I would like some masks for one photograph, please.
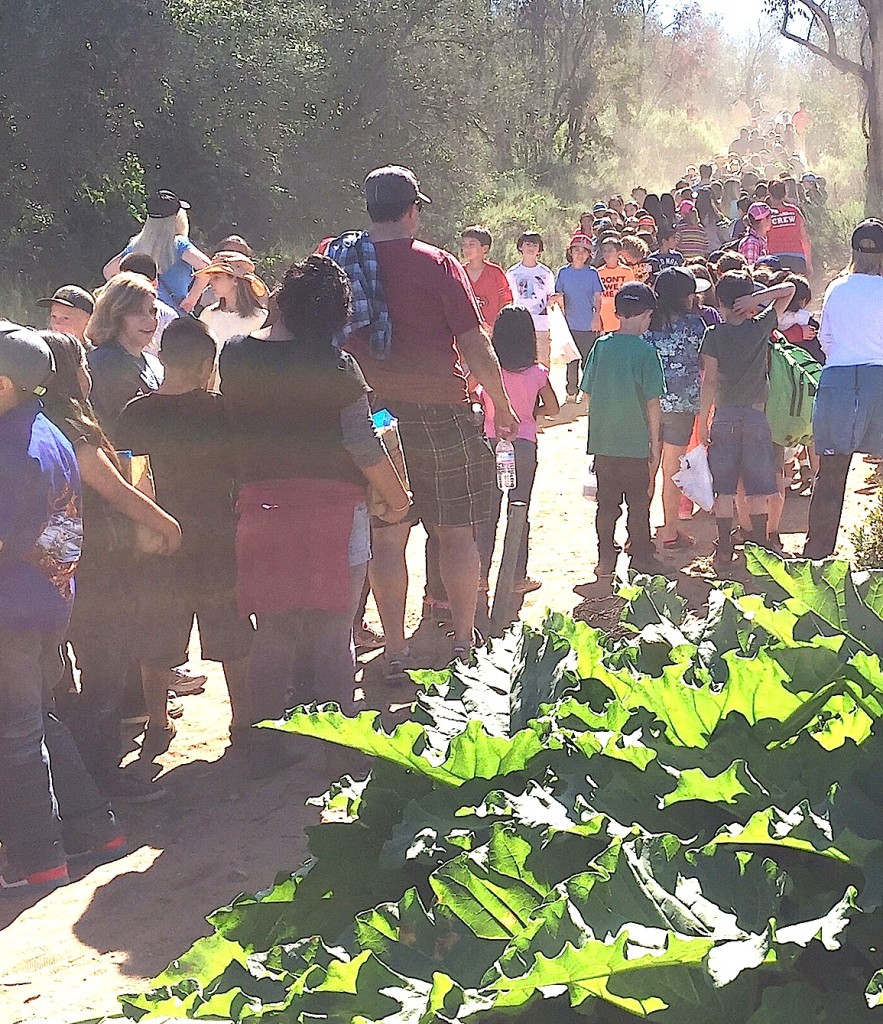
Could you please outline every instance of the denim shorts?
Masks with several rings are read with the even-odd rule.
[[[750,407],[726,407],[715,410],[708,456],[715,496],[735,495],[741,478],[747,496],[768,495],[778,493],[778,471],[770,427],[764,412]]]
[[[692,412],[674,412],[662,411],[660,419],[660,436],[662,442],[677,447],[686,447],[689,443],[693,430],[696,417]]]
[[[816,452],[821,455],[848,455],[856,452],[873,455],[883,455],[883,366],[873,365],[855,366],[826,366],[822,371],[813,411],[813,433]]]

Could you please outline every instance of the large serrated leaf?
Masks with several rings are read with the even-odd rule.
[[[342,714],[335,704],[294,708],[279,722],[266,722],[259,725],[338,743],[420,773],[435,782],[456,787],[474,777],[489,778],[523,769],[530,759],[546,748],[535,730],[523,730],[511,738],[490,735],[480,720],[470,719],[464,731],[451,739],[444,760],[430,759],[426,728],[414,722],[401,723],[391,734],[382,729],[380,711],[365,711],[352,718]]]
[[[526,865],[532,848],[524,837],[497,826],[487,846],[460,855],[433,873],[430,882],[438,903],[463,921],[481,939],[509,939],[525,927],[532,911],[539,907],[550,891],[550,886],[534,875]]]

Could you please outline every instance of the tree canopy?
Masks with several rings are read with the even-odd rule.
[[[4,5],[0,25],[7,46],[0,72],[0,267],[5,287],[29,292],[62,279],[94,283],[100,266],[136,231],[148,190],[169,187],[192,202],[195,236],[208,247],[232,230],[247,235],[263,253],[286,252],[362,221],[361,182],[369,168],[392,160],[414,166],[434,196],[433,237],[450,239],[464,217],[486,215],[500,223],[545,219],[572,224],[572,206],[652,176],[651,187],[670,187],[677,166],[703,159],[728,141],[727,106],[747,87],[784,93],[783,64],[728,45],[717,24],[692,3],[664,19],[653,0],[261,0],[107,0],[99,9],[84,0],[46,0],[41,5]]]

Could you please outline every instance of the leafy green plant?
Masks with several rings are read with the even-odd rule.
[[[249,1021],[420,1022],[593,1019],[607,1024],[641,1017],[670,1024],[770,1024],[804,1014],[813,1021],[876,1021],[883,988],[879,943],[883,928],[883,819],[878,771],[883,753],[883,679],[877,651],[883,632],[879,577],[854,578],[845,563],[790,563],[750,548],[748,564],[776,597],[761,598],[730,583],[713,592],[704,618],[692,616],[668,580],[640,578],[624,587],[626,639],[616,640],[562,615],[551,614],[540,631],[517,626],[465,666],[414,674],[419,690],[411,720],[387,732],[373,711],[347,718],[333,705],[296,708],[274,727],[354,748],[375,758],[368,780],[342,779],[319,800],[336,819],[309,829],[310,861],[260,894],[240,896],[208,918],[213,930],[153,981],[149,991],[122,997],[128,1018]]]
[[[855,558],[856,566],[860,569],[883,569],[883,487],[877,494],[876,504],[859,525],[852,533],[851,540],[855,550]]]

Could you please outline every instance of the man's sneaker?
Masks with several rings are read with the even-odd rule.
[[[364,651],[381,649],[384,646],[385,640],[381,634],[369,627],[366,623],[362,622],[360,626],[354,630],[354,644],[357,649]]]
[[[408,683],[410,678],[407,674],[408,670],[415,668],[410,648],[406,646],[400,651],[384,657],[384,675],[387,683],[395,685],[402,685]]]
[[[206,674],[195,673],[183,666],[179,666],[171,670],[171,680],[168,688],[179,696],[189,695],[201,692],[204,688],[208,678]]]
[[[542,582],[529,577],[525,577],[516,582],[513,587],[513,593],[518,594],[525,594],[534,592],[542,587]]]
[[[127,839],[113,811],[108,808],[101,817],[90,815],[85,819],[63,824],[63,843],[69,864],[81,860],[91,860],[96,864],[111,861],[123,856],[128,852]]]
[[[52,891],[71,882],[66,863],[46,870],[30,873],[19,873],[6,863],[0,872],[0,898],[26,897],[31,894],[44,894]]]
[[[644,554],[640,555],[631,555],[630,568],[634,571],[647,575],[664,575],[669,570],[667,566],[658,559],[653,554]]]
[[[671,539],[662,541],[662,546],[664,551],[678,551],[687,550],[695,546],[695,539],[691,536],[685,533],[678,531],[675,537]]]
[[[75,862],[89,860],[96,864],[108,863],[129,854],[129,847],[126,835],[121,832],[105,841],[93,844],[81,849],[77,849],[72,852],[68,850],[68,862]]]

